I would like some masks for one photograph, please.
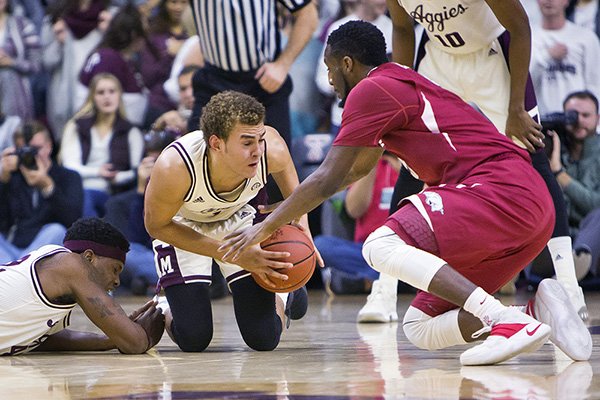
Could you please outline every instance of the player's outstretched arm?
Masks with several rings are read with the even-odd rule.
[[[86,315],[94,324],[104,332],[112,344],[123,353],[130,354],[138,354],[143,353],[152,347],[160,338],[156,341],[156,336],[164,331],[164,315],[156,308],[156,304],[152,302],[144,306],[144,311],[140,312],[135,321],[129,318],[121,307],[99,284],[94,281],[93,272],[87,269],[77,268],[71,277],[71,291]]]
[[[102,334],[65,329],[50,336],[38,347],[33,351],[103,351],[117,348],[116,344],[106,335]],[[155,309],[156,302],[150,301],[130,315],[129,319],[141,325],[147,333],[150,341],[148,348],[154,347],[158,342],[162,336],[164,329],[164,323],[160,322],[163,318],[160,312]]]
[[[288,148],[284,140],[275,129],[271,127],[267,127],[266,139],[267,143],[267,156],[268,174],[272,175],[283,197],[287,199],[300,184],[297,172]],[[310,234],[307,215],[305,214],[299,217],[300,225]]]
[[[271,127],[267,127],[267,132],[266,137],[268,148],[267,156],[268,160],[269,174],[272,175],[280,190],[284,198],[288,198],[300,184],[297,172],[288,148],[285,142],[275,129]],[[308,214],[304,214],[296,220],[308,236],[313,240],[308,221]],[[325,265],[319,251],[315,250],[317,254],[317,262],[322,267]]]
[[[83,332],[66,329],[48,337],[42,344],[32,351],[101,351],[115,349],[116,347],[114,344],[106,335],[88,332]]]
[[[298,218],[312,210],[334,194],[364,176],[373,168],[383,152],[380,147],[364,147],[334,146],[328,153],[320,167],[299,185],[288,198],[281,203],[263,222],[252,226],[242,231],[238,231],[226,236],[223,245],[218,249],[224,253],[223,260],[234,260],[248,247],[260,243],[279,227]]]

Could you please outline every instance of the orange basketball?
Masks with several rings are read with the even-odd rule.
[[[269,251],[288,252],[290,256],[280,260],[285,262],[289,262],[293,264],[292,268],[279,270],[277,271],[288,276],[288,280],[283,280],[271,277],[268,277],[277,287],[269,287],[259,276],[252,274],[256,283],[268,291],[284,293],[293,291],[303,286],[311,277],[315,268],[316,262],[316,256],[314,247],[310,238],[298,227],[291,225],[284,225],[275,231],[271,236],[261,243],[262,248]]]

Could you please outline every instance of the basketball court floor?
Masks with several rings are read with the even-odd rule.
[[[182,353],[165,334],[157,347],[145,355],[127,356],[114,351],[101,353],[37,353],[21,356],[0,358],[0,399],[179,399],[357,399],[600,399],[600,292],[589,292],[586,297],[591,314],[589,324],[594,340],[594,350],[590,362],[572,362],[549,342],[536,352],[520,356],[500,365],[485,367],[460,367],[459,356],[466,346],[431,352],[420,350],[408,343],[399,324],[355,324],[356,314],[364,302],[365,296],[343,296],[329,297],[321,291],[310,291],[309,312],[304,319],[292,322],[290,329],[285,332],[279,347],[274,352],[258,352],[248,349],[242,341],[234,321],[231,298],[214,301],[215,330],[213,342],[204,353]],[[72,329],[94,330],[78,307],[72,318]],[[147,298],[122,296],[116,298],[129,312],[144,303]],[[501,300],[507,304],[524,302],[530,294],[519,292],[516,298],[505,297]],[[412,296],[401,295],[398,304],[398,311],[402,316]]]

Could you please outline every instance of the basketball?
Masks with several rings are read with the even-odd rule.
[[[272,288],[258,276],[252,273],[254,279],[258,285],[269,291],[284,293],[293,291],[302,287],[311,277],[315,268],[316,262],[316,256],[314,247],[310,238],[298,227],[291,225],[284,225],[275,231],[271,236],[261,243],[261,246],[264,250],[290,253],[289,257],[281,259],[281,261],[292,263],[294,267],[277,271],[288,276],[288,280],[283,280],[271,277],[268,278],[277,286]]]

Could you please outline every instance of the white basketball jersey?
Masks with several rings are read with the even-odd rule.
[[[36,262],[41,259],[62,252],[71,252],[62,246],[48,245],[41,248],[16,261],[0,266],[0,355],[14,355],[31,351],[40,345],[51,335],[64,329],[69,325],[71,312],[76,304],[56,304],[46,297],[40,284],[35,266]]]
[[[174,142],[169,146],[177,150],[184,161],[193,182],[184,199],[184,204],[177,213],[184,218],[194,221],[207,223],[226,220],[234,214],[256,196],[261,188],[265,186],[268,174],[267,167],[267,154],[266,149],[261,159],[255,177],[246,180],[240,193],[234,200],[226,200],[215,192],[209,179],[207,147],[202,132],[198,130],[187,134]]]
[[[423,26],[431,42],[443,51],[458,54],[464,54],[479,50],[487,46],[502,33],[505,29],[499,22],[493,12],[484,0],[460,0],[456,1],[440,0],[398,0],[399,3],[414,20]]]

